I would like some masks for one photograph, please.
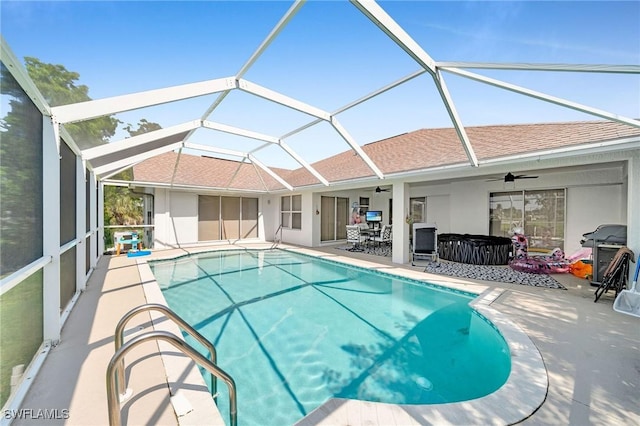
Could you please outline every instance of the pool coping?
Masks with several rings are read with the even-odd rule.
[[[498,287],[491,288],[460,279],[437,277],[421,272],[297,247],[289,247],[280,245],[279,249],[330,259],[353,266],[371,269],[463,292],[478,295],[469,304],[473,309],[493,323],[500,332],[508,345],[512,359],[511,371],[507,380],[498,390],[486,396],[468,401],[442,404],[418,405],[393,404],[336,398],[331,398],[296,423],[300,426],[343,423],[352,425],[391,424],[415,425],[422,424],[473,424],[500,425],[517,423],[531,416],[546,399],[549,383],[546,367],[538,349],[524,331],[505,315],[491,306],[505,290]],[[171,394],[171,401],[180,425],[212,424],[225,424],[196,365],[188,357],[176,355],[175,348],[167,343],[159,342]],[[136,260],[147,302],[168,306],[145,258]],[[180,253],[156,257],[152,260],[168,260],[199,253],[225,250],[259,250],[271,247],[227,247],[187,249]],[[176,324],[166,321],[160,313],[151,312],[154,329],[169,331],[182,339],[182,335]]]

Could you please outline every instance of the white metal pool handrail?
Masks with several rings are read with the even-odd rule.
[[[152,340],[162,340],[169,343],[206,369],[212,374],[225,381],[229,389],[229,404],[230,426],[237,426],[237,411],[236,388],[234,380],[228,374],[202,355],[195,349],[184,341],[173,334],[165,331],[153,331],[137,336],[130,340],[115,353],[108,364],[106,376],[107,397],[109,420],[110,426],[121,426],[120,400],[117,394],[117,386],[116,373],[124,367],[121,365],[125,355],[132,349],[142,343]]]
[[[175,322],[200,343],[208,349],[211,363],[217,366],[217,353],[214,345],[192,327],[183,319],[173,311],[166,306],[160,304],[150,303],[134,308],[124,315],[117,324],[115,331],[115,351],[117,352],[123,346],[124,340],[124,333],[125,327],[129,320],[139,313],[145,312],[153,310],[161,312],[167,317]],[[118,371],[117,384],[117,388],[121,401],[126,393],[126,384],[124,362],[124,358]],[[217,384],[215,375],[211,372],[211,382],[212,380],[211,393],[215,401],[217,397]]]

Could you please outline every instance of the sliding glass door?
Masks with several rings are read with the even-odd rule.
[[[225,197],[200,195],[198,201],[199,205],[198,228],[198,241],[236,240],[242,238],[258,238],[258,199],[245,197]]]
[[[321,242],[341,240],[346,239],[346,228],[349,218],[349,198],[337,197],[321,196]]]
[[[490,193],[490,235],[510,237],[514,228],[521,228],[528,239],[530,247],[543,249],[564,248],[566,194],[565,189],[552,189],[548,190],[522,191]]]

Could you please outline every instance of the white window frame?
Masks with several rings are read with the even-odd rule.
[[[280,209],[281,224],[283,229],[300,230],[302,229],[302,195],[298,194],[297,195],[293,195],[281,196]],[[299,226],[294,227],[294,220],[293,222],[294,215],[300,215]],[[300,209],[298,210],[294,209],[294,199],[299,197],[299,201]],[[287,209],[283,200],[288,199],[288,207]],[[283,220],[286,216],[286,222]]]

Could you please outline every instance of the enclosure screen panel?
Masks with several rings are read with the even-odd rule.
[[[43,271],[39,270],[5,293],[0,296],[0,353],[0,406],[4,405],[10,393],[10,385],[13,366],[22,364],[27,366],[35,355],[43,341]]]
[[[92,237],[90,236],[85,239],[85,273],[89,274],[88,273],[91,267],[91,245]]]
[[[64,310],[67,305],[75,293],[76,289],[76,247],[72,247],[60,256],[60,311]]]
[[[0,214],[0,277],[7,276],[43,256],[43,138],[43,116],[2,63],[0,67],[1,75],[0,80],[2,108],[0,110],[2,125],[0,129],[0,191],[1,203]]]
[[[60,244],[61,246],[75,239],[76,237],[76,157],[74,152],[62,141],[60,144],[60,235]]]

